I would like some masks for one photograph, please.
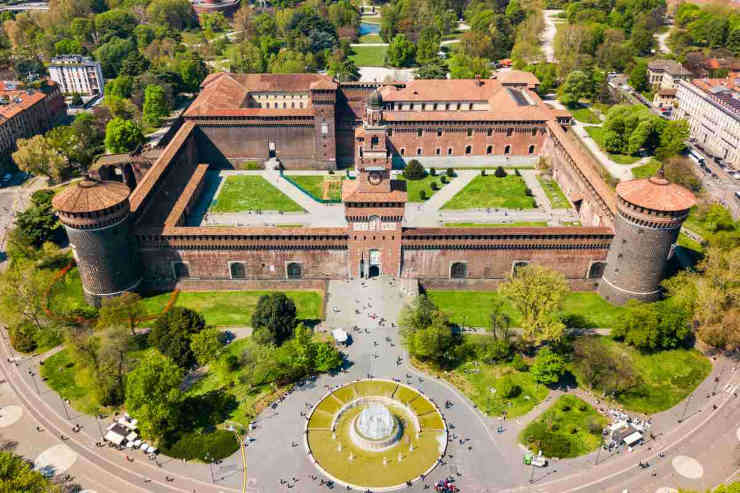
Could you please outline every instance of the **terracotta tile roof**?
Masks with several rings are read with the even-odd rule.
[[[530,72],[517,70],[509,70],[505,71],[500,71],[495,73],[496,79],[500,81],[503,85],[510,84],[525,84],[533,86],[539,85],[540,82],[534,74]]]
[[[395,187],[389,192],[364,192],[358,191],[359,183],[357,180],[344,180],[342,183],[342,202],[407,202],[407,193],[403,187]],[[397,182],[400,180],[393,180]]]
[[[185,112],[183,116],[214,115],[223,115],[225,110],[249,110],[266,111],[275,114],[280,111],[289,111],[255,108],[245,108],[247,97],[251,92],[308,92],[311,88],[323,90],[337,89],[339,85],[328,76],[311,73],[289,74],[239,74],[223,72],[209,75],[201,84],[201,92]],[[295,114],[295,110],[290,110],[291,114]]]
[[[4,119],[10,119],[44,100],[46,96],[42,91],[38,90],[32,89],[30,94],[26,90],[16,89],[11,86],[7,88],[4,82],[0,81],[0,99],[7,100],[7,104],[0,104],[0,122]]]
[[[196,125],[193,121],[186,121],[180,128],[165,149],[134,190],[131,195],[130,201],[132,211],[136,211],[143,202],[146,197],[152,190],[172,160],[190,135]]]
[[[130,192],[128,187],[124,183],[113,181],[101,181],[90,179],[85,179],[74,185],[68,187],[53,197],[52,202],[53,207],[59,211],[70,213],[83,213],[96,211],[100,211],[119,204],[128,198]]]
[[[556,227],[544,226],[542,227],[503,227],[487,228],[471,227],[467,228],[463,227],[425,228],[404,228],[403,234],[406,236],[414,234],[429,235],[457,235],[462,234],[476,236],[489,235],[500,236],[521,235],[525,237],[533,234],[558,236],[563,235],[599,235],[614,236],[613,229],[606,227]]]
[[[394,86],[384,86],[380,91],[384,102],[405,101],[488,101],[492,94],[502,88],[501,84],[495,79],[437,79],[425,80],[419,79],[408,82],[404,88],[398,88]]]
[[[685,187],[670,182],[664,178],[654,176],[650,178],[632,180],[619,183],[616,188],[617,194],[624,200],[635,205],[653,210],[672,212],[687,210],[696,204],[696,199],[693,193]]]

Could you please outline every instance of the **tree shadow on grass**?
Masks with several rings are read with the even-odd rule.
[[[212,429],[218,424],[223,422],[229,418],[233,412],[237,409],[239,404],[235,396],[227,393],[221,389],[217,389],[200,395],[186,397],[183,401],[181,407],[181,426],[183,430]]]

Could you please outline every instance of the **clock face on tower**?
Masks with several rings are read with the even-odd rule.
[[[371,171],[368,176],[368,180],[370,184],[374,185],[378,185],[382,180],[382,175],[380,172],[376,171]]]

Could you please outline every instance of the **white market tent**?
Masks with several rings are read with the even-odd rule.
[[[332,335],[336,342],[339,343],[346,343],[348,339],[348,336],[347,332],[341,329],[336,329],[332,330]]]
[[[642,439],[642,434],[639,432],[635,431],[635,432],[631,434],[624,438],[624,441],[627,446],[630,446],[638,442]]]
[[[123,441],[125,438],[125,436],[118,433],[114,430],[109,430],[104,437],[105,440],[115,444],[116,445],[120,445]]]

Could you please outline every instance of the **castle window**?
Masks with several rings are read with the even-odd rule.
[[[473,130],[469,128],[468,130],[467,128],[467,136],[470,137],[472,136],[473,132]]]
[[[471,154],[472,150],[472,147],[469,145],[468,144],[465,148],[465,154],[467,155]]]
[[[435,154],[438,155],[442,154],[441,153],[441,149],[440,148],[436,148],[435,150]]]
[[[537,134],[537,128],[533,128],[532,131],[532,136],[536,136]]]
[[[297,262],[289,262],[286,266],[286,273],[288,279],[302,279],[302,265]]]
[[[508,128],[506,134],[508,136],[512,136],[513,132],[513,128]]]
[[[405,154],[405,148],[401,148],[400,151],[401,156],[404,156]]]
[[[392,129],[388,129],[388,136],[392,136],[393,134],[393,133]]]
[[[486,154],[492,154],[493,148],[493,146],[489,146],[491,145],[487,146],[486,150]]]
[[[329,131],[328,124],[326,123],[322,123],[321,126],[321,134],[324,135],[328,135]]]
[[[516,275],[518,270],[526,266],[530,263],[526,261],[514,261],[512,267],[513,274]]]
[[[589,268],[588,275],[588,279],[597,279],[602,277],[606,267],[606,262],[592,262]]]
[[[487,128],[487,136],[491,137],[493,133],[493,129],[489,128],[488,130]]]
[[[437,135],[438,137],[442,136],[442,130],[443,129],[439,128],[437,130]]]
[[[504,152],[505,155],[507,155],[511,153],[511,146],[507,144],[505,147]]]
[[[422,148],[417,148],[416,153],[418,155],[422,155],[423,152]]]
[[[447,149],[447,153],[448,155],[452,155],[453,153],[453,149],[454,148],[450,147]]]
[[[244,262],[229,262],[230,275],[232,279],[242,279],[246,278],[246,266]]]
[[[534,145],[530,145],[528,149],[528,153],[530,154],[534,154],[535,150],[535,146]]]
[[[466,263],[462,262],[455,262],[451,264],[450,271],[450,279],[462,279],[466,278],[467,274],[467,267]]]

